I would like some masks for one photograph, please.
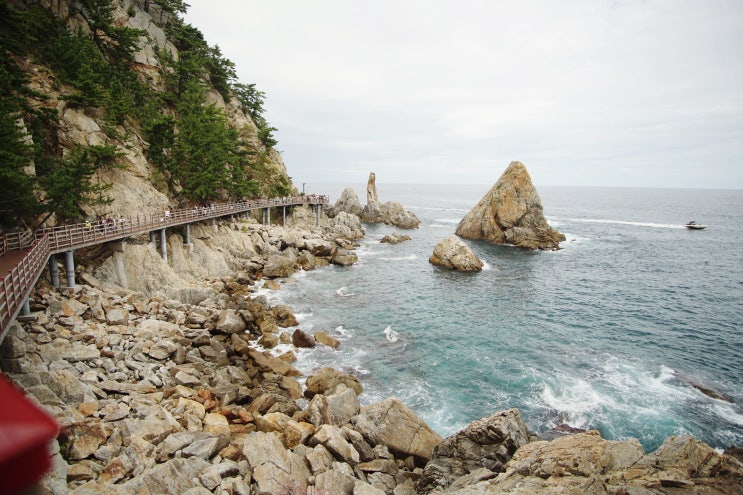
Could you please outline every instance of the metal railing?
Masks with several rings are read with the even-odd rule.
[[[207,206],[163,211],[156,214],[130,216],[95,222],[87,222],[40,229],[33,233],[4,233],[1,238],[0,256],[28,249],[27,253],[4,275],[0,284],[0,343],[7,329],[20,310],[26,298],[41,274],[50,255],[65,251],[89,246],[165,228],[197,222],[258,209],[308,204],[313,205],[320,205],[328,203],[328,197],[316,195],[240,201],[231,203],[214,204]]]

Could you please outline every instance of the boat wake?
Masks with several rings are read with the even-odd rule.
[[[647,222],[638,222],[618,220],[604,219],[578,218],[568,218],[561,221],[589,223],[610,224],[628,225],[632,226],[652,228],[677,229],[685,229],[684,225],[678,224],[670,224]],[[555,219],[555,223],[559,223],[561,219]]]

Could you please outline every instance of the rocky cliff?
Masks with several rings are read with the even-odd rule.
[[[216,47],[209,47],[196,29],[185,25],[179,15],[186,7],[182,1],[128,0],[117,2],[83,2],[67,0],[21,2],[10,0],[2,15],[11,14],[4,25],[28,40],[17,43],[0,39],[0,51],[11,55],[11,69],[16,78],[2,88],[7,99],[1,103],[17,116],[17,124],[30,148],[18,153],[33,156],[31,167],[25,167],[26,180],[11,169],[10,175],[33,189],[37,204],[2,218],[3,227],[10,227],[10,221],[34,223],[30,215],[36,213],[38,222],[49,211],[55,212],[47,222],[105,215],[157,212],[171,204],[224,199],[228,197],[283,195],[293,189],[285,166],[270,137],[265,137],[272,131],[261,114],[263,94],[250,85],[237,84],[231,62],[223,58]],[[197,160],[185,139],[185,121],[192,117],[202,124],[213,118],[230,154],[212,163],[207,155],[200,171],[186,169],[177,160],[192,162]],[[72,205],[62,209],[56,189],[71,180],[69,190],[76,189]],[[105,148],[113,159],[105,164],[75,158],[93,156]],[[195,174],[211,174],[216,181],[207,196],[199,193],[212,179],[196,179]],[[203,104],[194,106],[187,98],[195,98]],[[253,101],[257,108],[249,109],[245,101]],[[200,111],[212,117],[199,117]]]
[[[510,244],[527,249],[559,249],[559,243],[565,240],[565,236],[549,226],[544,216],[541,200],[526,168],[521,162],[513,161],[495,184],[472,210],[466,214],[457,226],[456,234],[464,238],[483,239],[495,244]]]

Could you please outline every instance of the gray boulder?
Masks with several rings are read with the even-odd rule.
[[[529,442],[529,433],[517,408],[505,411],[497,412],[490,416],[476,421],[457,433],[443,440],[436,448],[432,459],[425,467],[422,477],[418,480],[416,487],[419,492],[426,493],[438,487],[446,488],[458,478],[484,468],[490,471],[490,477],[494,477],[494,473],[502,472],[506,463],[511,459],[517,449]],[[482,478],[482,473],[477,474],[478,479]]]
[[[433,253],[429,259],[430,263],[447,269],[461,271],[478,271],[482,269],[483,263],[471,249],[471,248],[458,237],[455,235],[447,238],[439,242],[435,247]]]
[[[397,398],[393,397],[383,401],[363,407],[358,415],[350,421],[371,445],[383,444],[387,446],[391,452],[402,457],[413,456],[420,465],[424,464],[432,458],[434,449],[441,441],[441,437],[437,434],[420,418],[415,414]]]

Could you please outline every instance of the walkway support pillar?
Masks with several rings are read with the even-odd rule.
[[[186,245],[190,245],[191,243],[191,237],[190,224],[188,223],[186,224],[185,225],[185,238],[184,240]]]
[[[270,211],[270,207],[268,207],[266,208],[267,216],[267,223],[269,226],[271,222]]]
[[[73,252],[74,251],[70,250],[65,252],[65,266],[67,277],[67,285],[70,289],[75,287],[75,268],[74,263]]]
[[[150,241],[155,247],[157,246],[156,237],[155,231],[150,231]]]
[[[286,226],[286,207],[285,205],[281,208],[283,208],[283,221],[282,225],[285,226]]]
[[[59,268],[57,263],[56,254],[51,254],[49,260],[49,265],[51,281],[53,288],[60,288],[59,277]]]
[[[166,228],[160,229],[160,245],[161,255],[162,259],[166,262],[168,261],[167,256]]]
[[[320,226],[321,218],[321,210],[320,205],[316,205],[317,222],[316,224],[318,228]]]
[[[21,309],[21,313],[23,316],[27,316],[31,314],[30,307],[30,301],[28,296],[27,295],[24,299],[23,304]]]

